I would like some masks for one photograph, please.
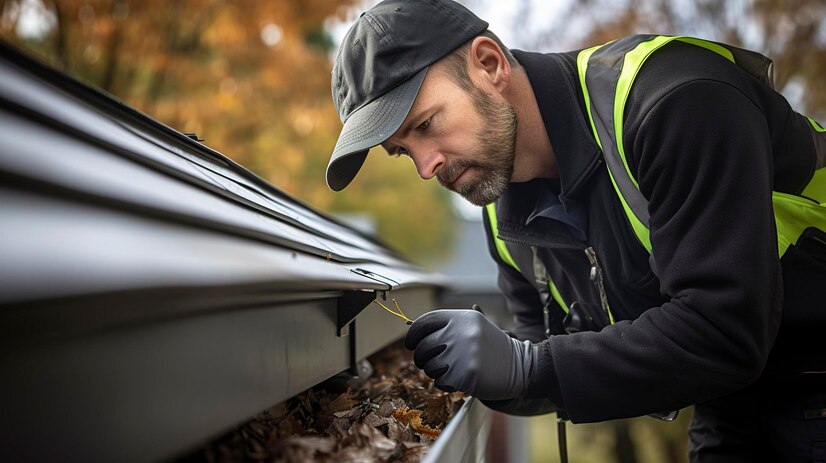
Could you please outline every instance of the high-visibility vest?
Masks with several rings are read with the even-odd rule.
[[[701,47],[716,53],[737,64],[769,87],[773,88],[771,60],[757,53],[718,43],[684,36],[635,35],[581,51],[577,58],[578,74],[593,134],[602,151],[614,187],[637,239],[648,252],[652,250],[649,233],[648,201],[639,190],[637,182],[629,168],[624,149],[622,135],[625,105],[635,78],[647,58],[663,46],[675,40]],[[826,232],[826,166],[818,166],[800,196],[776,191],[772,193],[773,207],[777,230],[779,256],[783,256],[790,245],[795,243],[807,228],[814,227]],[[486,206],[495,247],[502,261],[522,273],[505,242],[499,238],[495,202]],[[812,118],[808,118],[812,128],[819,159],[826,158],[819,150],[826,150],[826,130]],[[569,308],[553,282],[548,280],[549,295],[567,313]]]
[[[648,202],[639,189],[638,184],[628,165],[623,143],[623,116],[626,102],[635,78],[647,58],[662,47],[675,40],[701,47],[718,54],[735,63],[773,89],[771,60],[757,53],[718,43],[684,36],[635,35],[581,51],[577,58],[578,74],[593,134],[602,151],[614,187],[621,201],[627,217],[640,243],[650,252],[652,248],[650,240]],[[810,181],[799,195],[773,191],[772,199],[777,231],[779,256],[783,256],[790,245],[795,243],[809,226],[826,231],[826,166],[817,166]],[[815,141],[816,149],[826,149],[826,130],[812,118],[808,118],[813,130],[813,136],[825,139]]]
[[[498,237],[498,227],[496,211],[496,203],[494,202],[487,205],[486,209],[489,220],[491,231],[493,241],[498,254],[504,263],[510,266],[522,274],[522,271],[511,254],[505,241]],[[549,295],[559,306],[565,313],[569,313],[569,306],[563,298],[553,281],[546,275]],[[609,313],[609,317],[613,322],[613,315]],[[536,279],[536,274],[533,278]]]
[[[538,269],[543,266],[538,260],[537,255],[526,246],[517,246],[515,251],[528,251],[531,255],[522,255],[524,261],[531,261],[525,272],[517,263],[517,259],[513,257],[507,243],[498,236],[498,226],[496,208],[496,202],[492,202],[485,207],[489,222],[492,237],[497,253],[502,261],[521,274],[528,280],[533,280],[538,284],[542,282],[540,292],[540,299],[549,298],[556,302],[559,307],[567,314],[569,313],[569,305],[564,299],[551,277],[544,270],[543,275],[538,275]],[[543,300],[545,315],[546,332],[549,327],[548,325],[549,309],[547,300]],[[604,307],[610,323],[614,323],[613,315],[608,307]]]

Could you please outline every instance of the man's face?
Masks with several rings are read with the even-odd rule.
[[[500,96],[490,93],[471,84],[470,92],[455,83],[440,66],[434,65],[430,69],[414,104],[402,125],[383,145],[389,153],[409,155],[415,164],[420,176],[425,180],[435,176],[442,186],[456,192],[475,205],[483,206],[492,202],[504,193],[510,182],[513,171],[517,118],[512,106]]]

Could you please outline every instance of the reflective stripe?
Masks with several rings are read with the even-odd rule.
[[[613,101],[613,122],[614,137],[618,151],[619,157],[628,176],[635,188],[639,188],[638,183],[631,171],[624,151],[623,136],[624,109],[632,84],[643,64],[651,54],[663,46],[676,39],[676,37],[659,36],[640,44],[624,55],[622,66],[616,85],[616,92]],[[648,221],[644,220],[645,225],[649,226]]]
[[[666,44],[676,40],[703,47],[721,55],[734,63],[734,58],[731,52],[718,44],[690,37],[676,36],[672,37],[660,36],[642,43],[626,54],[623,60],[622,70],[619,75],[614,102],[613,117],[616,146],[628,177],[633,184],[635,188],[629,199],[623,194],[622,202],[636,235],[641,243],[650,254],[652,247],[650,241],[650,216],[647,207],[648,202],[639,191],[639,184],[631,172],[624,150],[623,135],[624,109],[633,83],[640,69],[649,56]],[[612,176],[612,181],[617,189],[617,182]],[[633,217],[629,214],[629,210],[633,213]]]
[[[646,215],[645,224],[641,221],[629,205],[611,170],[618,169],[619,165],[610,167],[608,171],[613,186],[616,191],[627,216],[641,245],[650,253],[651,247],[648,228],[647,201],[643,198],[637,198],[645,203],[644,212],[639,213]],[[577,64],[580,83],[583,91],[586,109],[595,139],[601,150],[606,153],[601,141],[600,132],[597,128],[592,110],[591,100],[586,82],[586,72],[588,68],[588,63],[592,55],[601,45],[581,51],[577,57]],[[635,191],[641,197],[633,177],[629,175],[634,184],[629,190],[628,195],[635,195]],[[611,136],[607,135],[609,150],[613,152],[613,142]],[[617,158],[613,155],[610,159],[606,158],[606,163],[614,164]],[[601,126],[606,125],[601,121]]]
[[[589,49],[584,50],[579,53],[577,57],[577,65],[580,83],[582,89],[584,94],[584,100],[591,127],[598,145],[602,150],[602,145],[600,139],[593,117],[591,107],[591,101],[585,79],[586,71],[590,57],[601,46],[596,46]]]
[[[695,38],[680,36],[662,36],[638,35],[628,37],[580,52],[577,58],[578,72],[588,114],[596,141],[602,150],[612,183],[637,238],[650,254],[652,247],[650,241],[648,202],[639,190],[639,185],[630,170],[624,150],[623,135],[624,109],[634,81],[643,64],[650,55],[668,43],[677,40],[710,50],[737,64],[773,89],[771,60],[756,53]],[[774,214],[778,232],[778,255],[783,255],[790,245],[795,243],[806,228],[813,226],[826,231],[826,168],[820,168],[814,172],[812,179],[804,189],[801,196],[773,192]],[[826,130],[812,118],[808,119],[815,131],[822,134]]]
[[[498,226],[495,205],[495,203],[491,203],[486,206],[490,225],[496,249],[501,259],[516,270],[521,272],[519,268],[516,264],[507,248],[506,243],[498,237]]]
[[[492,234],[497,251],[501,259],[506,263],[521,273],[520,269],[515,262],[510,253],[505,242],[498,237],[498,223],[496,213],[495,203],[491,203],[486,206],[486,210],[488,215]],[[548,285],[551,296],[554,300],[567,314],[570,309],[562,297],[558,289],[549,276],[548,278]]]
[[[821,230],[826,230],[826,208],[823,204],[795,195],[778,192],[772,192],[772,199],[778,237],[778,251],[780,256],[784,255],[790,244],[795,244],[805,229],[811,227],[815,227]]]
[[[658,36],[637,46],[632,50],[625,54],[622,67],[616,87],[616,94],[614,100],[613,116],[615,138],[618,142],[623,140],[624,109],[633,83],[644,62],[656,51],[665,45],[675,40],[681,41],[706,48],[717,53],[734,63],[734,57],[729,51],[719,45],[694,38],[678,36]],[[639,186],[628,165],[623,143],[617,143],[620,158],[631,181],[638,190]],[[643,222],[648,225],[647,220]]]
[[[822,204],[826,204],[826,129],[815,120],[807,115],[807,119],[813,128],[812,136],[816,154],[816,162],[815,171],[812,178],[800,195],[814,200]]]
[[[826,128],[822,127],[817,121],[810,117],[806,116],[809,121],[813,127],[816,131],[821,133],[826,132]]]
[[[548,284],[549,286],[551,296],[564,311],[566,314],[569,312],[569,308],[562,297],[558,289],[551,279],[549,278]]]
[[[639,185],[630,170],[624,150],[623,134],[624,109],[633,83],[642,65],[650,55],[668,43],[677,40],[703,47],[715,52],[733,62],[733,54],[721,45],[689,37],[637,35],[628,37],[580,52],[577,59],[579,76],[589,117],[596,140],[603,152],[605,161],[609,168],[609,175],[631,225],[639,242],[650,254],[652,247],[650,241],[650,218],[647,201],[639,190]],[[594,98],[589,97],[591,91],[596,92]]]
[[[801,195],[805,197],[810,198],[826,206],[826,168],[822,168],[817,170],[816,170],[811,181],[803,191]]]
[[[678,36],[677,40],[705,48],[718,54],[724,57],[733,63],[736,63],[734,55],[731,51],[720,44],[696,38],[684,36]]]
[[[618,152],[617,148],[622,146],[617,137],[616,124],[622,125],[622,112],[616,117],[616,106],[620,100],[624,104],[627,94],[623,97],[618,81],[635,77],[638,69],[623,63],[629,50],[635,50],[648,41],[653,40],[655,49],[664,44],[663,40],[655,36],[639,35],[624,38],[594,49],[586,50],[588,54],[581,52],[577,59],[581,83],[587,108],[591,108],[589,115],[594,133],[603,152],[603,157],[608,167],[609,175],[627,216],[638,240],[647,251],[651,252],[649,233],[649,214],[647,208],[647,201],[639,190],[637,183],[630,171],[624,158],[624,150]]]

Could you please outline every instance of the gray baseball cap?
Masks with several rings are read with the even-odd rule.
[[[343,39],[332,73],[332,95],[343,126],[326,171],[326,182],[333,191],[341,191],[352,181],[365,161],[369,149],[387,140],[401,125],[413,104],[430,65],[437,61],[487,29],[488,24],[461,5],[450,0],[385,0],[362,14]]]

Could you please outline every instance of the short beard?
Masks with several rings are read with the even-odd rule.
[[[443,167],[437,174],[437,179],[441,185],[459,194],[474,205],[483,207],[499,198],[508,189],[514,168],[515,144],[517,128],[517,116],[512,106],[506,102],[498,103],[488,94],[474,86],[468,91],[478,115],[487,124],[476,135],[476,143],[471,149],[479,152],[471,152],[468,156]],[[478,182],[459,185],[449,185],[461,173],[470,168],[481,170],[482,174]]]

